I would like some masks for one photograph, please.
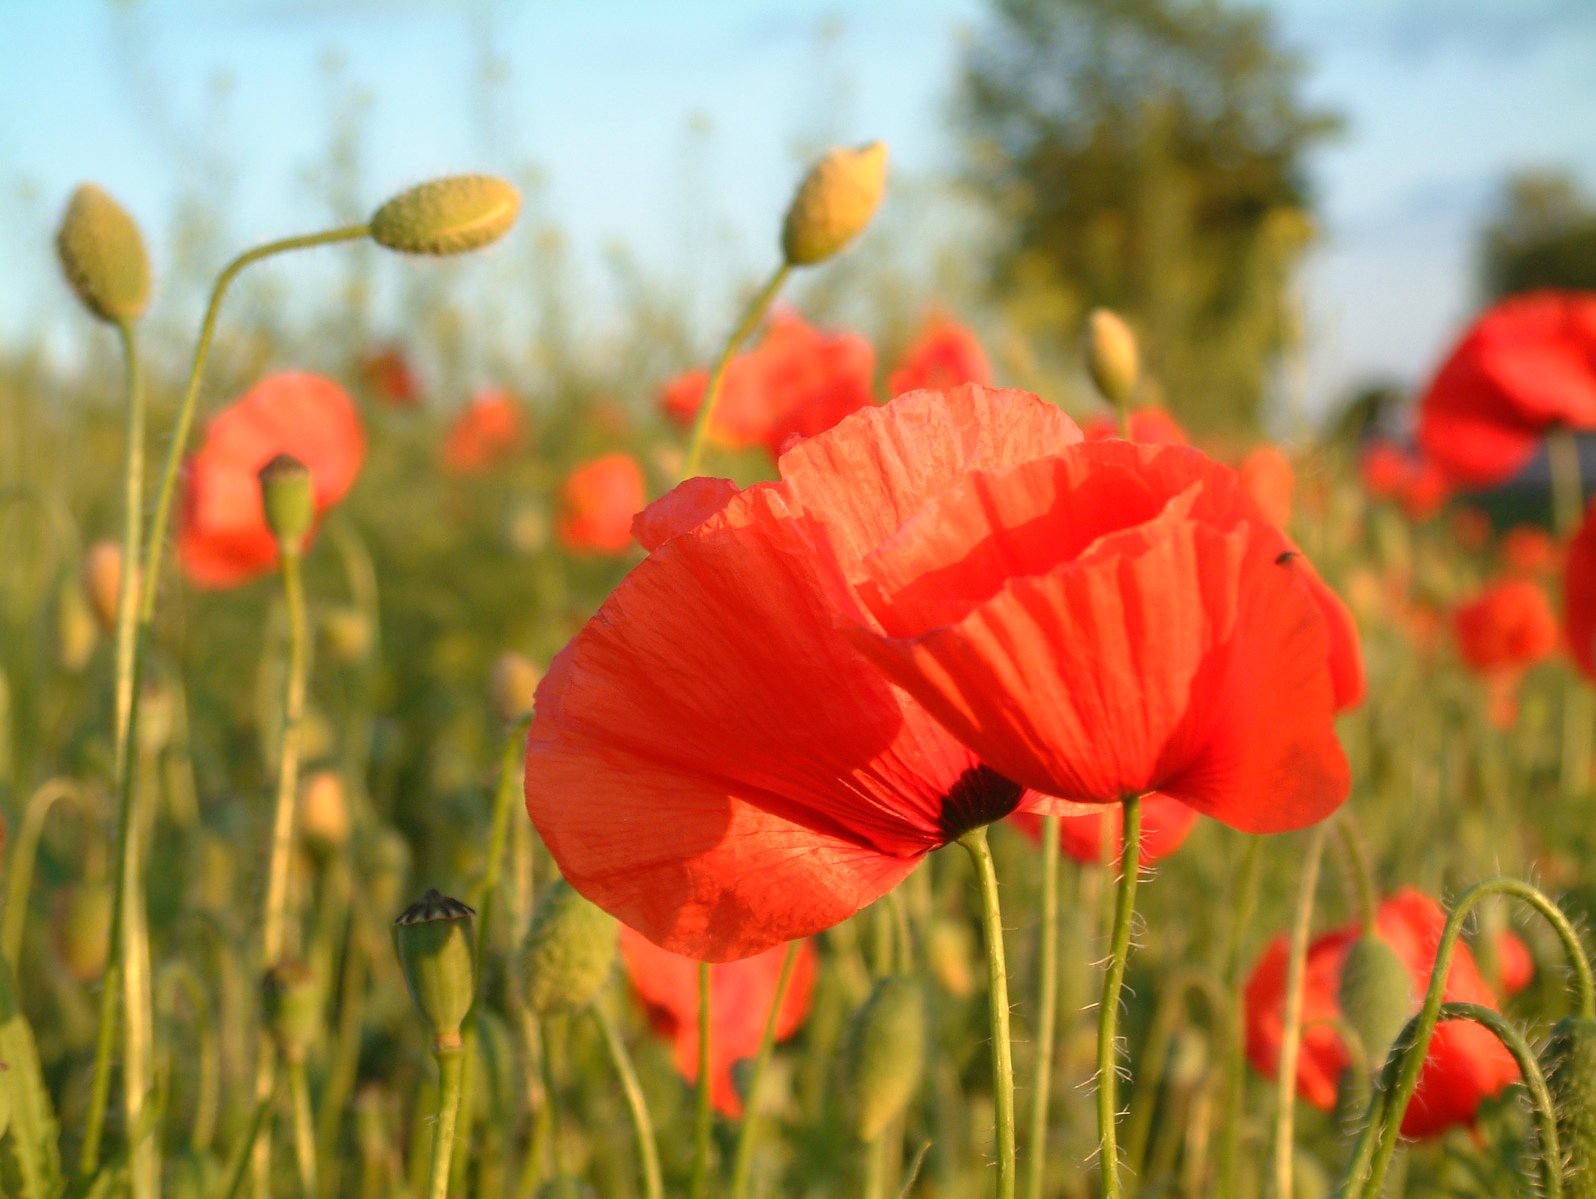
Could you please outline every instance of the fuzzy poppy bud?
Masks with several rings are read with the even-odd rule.
[[[1108,308],[1096,308],[1088,316],[1085,344],[1086,365],[1094,384],[1101,395],[1115,407],[1125,406],[1133,392],[1139,375],[1139,352],[1135,336],[1124,320]]]
[[[56,614],[57,648],[58,659],[63,668],[74,674],[87,665],[98,639],[99,631],[89,603],[81,589],[73,581],[67,580],[60,589]]]
[[[1549,1039],[1539,1057],[1552,1099],[1558,1124],[1559,1145],[1564,1161],[1563,1194],[1570,1199],[1596,1199],[1596,1020],[1568,1016],[1554,1025]]]
[[[920,983],[908,977],[892,976],[877,980],[866,1003],[857,1012],[848,1033],[844,1067],[848,1121],[851,1129],[862,1142],[873,1142],[893,1119],[903,1112],[918,1088],[924,1066],[927,1019],[925,999]]]
[[[431,888],[421,898],[398,916],[393,927],[395,947],[411,998],[432,1030],[437,1048],[458,1048],[461,1043],[460,1028],[474,1001],[475,979],[474,909]]]
[[[137,320],[148,306],[151,285],[150,264],[142,236],[134,220],[108,193],[93,184],[83,184],[73,193],[57,233],[56,244],[59,261],[68,282],[80,302],[96,317],[111,324]]]
[[[429,181],[408,189],[381,205],[370,221],[371,238],[387,248],[411,254],[450,255],[472,251],[497,241],[512,227],[519,213],[521,199],[517,188],[498,177],[483,175],[461,175]]]
[[[300,784],[297,826],[307,848],[315,855],[323,857],[339,852],[347,843],[350,835],[351,821],[348,799],[342,776],[337,771],[323,769],[307,775]]]
[[[928,965],[932,976],[953,998],[966,999],[974,992],[976,981],[974,962],[979,954],[974,935],[967,923],[949,916],[938,916],[932,924],[927,945]]]
[[[55,944],[63,965],[72,977],[83,982],[97,978],[103,973],[108,958],[115,889],[109,881],[81,881],[68,889],[56,908]]]
[[[314,497],[309,467],[288,453],[277,453],[259,470],[258,475],[267,526],[285,553],[298,553],[315,519]]]
[[[364,660],[370,654],[374,640],[373,624],[363,612],[351,605],[340,605],[328,608],[321,616],[321,631],[328,649],[341,664],[351,665]]]
[[[266,972],[262,987],[263,1012],[267,1026],[284,1059],[290,1062],[300,1062],[319,1035],[323,1019],[320,989],[313,971],[306,963],[296,959],[283,959]]]
[[[1377,1071],[1416,1006],[1411,977],[1401,959],[1387,943],[1373,934],[1365,934],[1350,946],[1342,969],[1337,998],[1343,1017],[1358,1036],[1371,1071]]]
[[[782,250],[788,264],[794,266],[815,265],[838,254],[865,228],[880,205],[885,185],[888,153],[885,143],[876,141],[860,147],[833,149],[817,162],[801,182],[786,213],[782,233]]]
[[[539,1015],[578,1011],[588,1006],[598,995],[608,979],[617,950],[619,928],[616,921],[573,889],[566,881],[557,881],[539,904],[525,938],[520,961],[522,981],[530,1008]]]
[[[122,563],[121,547],[115,541],[101,540],[92,544],[85,552],[82,567],[82,586],[96,620],[104,633],[109,634],[114,630],[117,615]]]
[[[507,724],[523,719],[531,713],[535,694],[541,675],[534,663],[524,655],[513,651],[506,651],[498,656],[493,663],[490,682],[490,698],[495,714]]]

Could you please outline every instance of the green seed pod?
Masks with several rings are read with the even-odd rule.
[[[262,988],[263,1011],[267,1025],[285,1060],[300,1063],[309,1048],[319,1037],[323,1020],[321,990],[314,973],[308,965],[296,959],[284,959],[266,972]]]
[[[309,468],[290,454],[279,453],[264,465],[258,473],[267,525],[285,553],[298,553],[315,519],[314,493]]]
[[[68,282],[80,302],[97,318],[113,324],[138,320],[148,306],[151,284],[150,264],[142,236],[134,220],[108,193],[93,184],[83,184],[73,193],[56,236],[58,259]]]
[[[1126,404],[1134,390],[1139,374],[1139,353],[1135,335],[1121,317],[1106,308],[1096,308],[1088,315],[1085,343],[1086,365],[1094,384],[1102,396],[1116,408]]]
[[[370,220],[371,238],[381,245],[399,252],[434,255],[451,255],[475,250],[499,240],[513,225],[519,213],[521,198],[517,189],[500,178],[484,175],[463,175],[428,181],[399,194],[382,205]]]
[[[1417,1006],[1411,975],[1393,949],[1376,935],[1366,935],[1359,938],[1349,949],[1342,968],[1337,997],[1342,1016],[1359,1037],[1371,1072],[1378,1071],[1397,1036]]]
[[[886,144],[876,141],[857,148],[840,148],[830,151],[813,166],[797,188],[786,214],[781,237],[782,251],[789,266],[812,266],[836,255],[864,230],[880,205],[885,185],[888,154]]]
[[[82,983],[101,977],[108,959],[114,896],[114,886],[106,880],[86,880],[69,888],[56,907],[55,942],[61,961],[71,976]]]
[[[475,949],[472,920],[474,909],[431,888],[419,900],[408,908],[393,922],[395,949],[413,1002],[432,1031],[438,1048],[459,1047],[461,1025],[473,1004],[475,985]]]
[[[530,1008],[540,1015],[583,1010],[598,996],[609,977],[618,943],[618,925],[613,918],[580,895],[562,879],[541,899],[527,933],[520,958],[521,978]]]
[[[893,1119],[904,1111],[918,1089],[924,1066],[928,1019],[922,985],[908,977],[894,976],[878,979],[868,999],[855,1015],[845,1041],[844,1078],[845,1100],[849,1129],[863,1142],[873,1142]]]
[[[953,998],[966,999],[974,992],[976,984],[976,963],[980,953],[974,933],[967,922],[948,916],[938,916],[933,922],[927,944],[928,967],[932,976]]]
[[[1557,1023],[1540,1055],[1540,1062],[1555,1107],[1560,1146],[1564,1161],[1563,1193],[1566,1199],[1596,1199],[1596,1021],[1577,1017],[1567,1017]]]

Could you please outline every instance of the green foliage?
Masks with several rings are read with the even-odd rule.
[[[1596,289],[1596,204],[1566,172],[1527,171],[1513,175],[1505,182],[1493,213],[1480,235],[1480,271],[1482,288],[1490,299],[1543,288]]]
[[[0,960],[0,1112],[5,1116],[0,1125],[0,1190],[17,1199],[47,1199],[59,1193],[62,1183],[57,1121],[41,1071],[39,1057],[30,1024],[21,1009],[19,996],[10,968]]]

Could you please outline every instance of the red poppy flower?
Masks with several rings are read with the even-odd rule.
[[[1422,524],[1440,513],[1450,495],[1451,487],[1446,475],[1434,461],[1413,454],[1389,442],[1380,440],[1368,447],[1360,458],[1360,474],[1365,491],[1371,498],[1398,503],[1411,521]]]
[[[201,587],[230,587],[272,570],[278,561],[277,544],[265,522],[258,472],[275,455],[286,452],[309,467],[318,518],[340,501],[352,486],[364,457],[364,435],[352,401],[338,385],[319,375],[291,372],[268,376],[210,422],[200,449],[186,462],[178,535],[178,550],[184,573]]]
[[[1351,784],[1333,724],[1337,703],[1361,694],[1361,666],[1350,616],[1280,531],[1264,520],[1231,471],[1190,448],[1110,441],[1084,443],[1007,469],[965,473],[862,559],[859,591],[879,627],[856,629],[855,642],[997,772],[1046,793],[1079,802],[1108,803],[1158,790],[1243,831],[1278,832],[1316,822],[1340,805]]]
[[[1548,531],[1535,526],[1522,524],[1513,526],[1504,536],[1500,548],[1503,565],[1508,573],[1521,576],[1534,577],[1555,575],[1561,569],[1562,547]]]
[[[1586,511],[1583,521],[1567,547],[1564,567],[1563,588],[1565,633],[1570,654],[1578,668],[1592,681],[1596,681],[1596,503]]]
[[[1142,444],[1185,445],[1189,443],[1189,437],[1168,410],[1156,407],[1143,407],[1130,412],[1130,441]],[[1093,418],[1081,424],[1082,432],[1087,440],[1102,440],[1121,438],[1121,422],[1117,413]]]
[[[1524,991],[1535,977],[1535,961],[1523,939],[1510,929],[1503,929],[1496,940],[1497,984],[1504,1001]]]
[[[1143,801],[1138,854],[1140,867],[1150,867],[1179,848],[1197,823],[1199,812],[1177,799],[1154,792]],[[1064,815],[1060,821],[1060,842],[1063,853],[1084,865],[1099,865],[1110,859],[1117,864],[1123,848],[1123,828],[1116,809],[1104,807],[1088,814]],[[1040,843],[1044,825],[1042,817],[1032,812],[1018,812],[1009,819],[1034,841]],[[1109,837],[1109,846],[1104,845],[1105,829]]]
[[[666,949],[711,961],[736,959],[837,924],[897,885],[928,852],[1023,806],[1060,807],[995,774],[867,661],[837,628],[838,612],[858,610],[846,575],[861,553],[958,474],[1060,450],[1080,434],[1060,411],[1027,394],[966,387],[947,394],[921,392],[853,414],[826,433],[798,443],[779,460],[781,481],[748,488],[686,484],[653,505],[637,525],[654,548],[554,662],[539,689],[525,768],[528,812],[567,879],[583,894]]]
[[[1248,452],[1236,467],[1239,480],[1265,517],[1277,527],[1284,528],[1290,523],[1295,485],[1295,473],[1290,458],[1278,447],[1271,445],[1261,445]]]
[[[487,389],[478,393],[450,426],[443,445],[442,459],[445,469],[458,474],[476,474],[489,471],[513,455],[521,446],[524,436],[524,422],[520,407],[508,393],[498,389]]]
[[[874,350],[864,338],[852,333],[828,334],[809,325],[797,313],[785,312],[773,316],[763,340],[752,350],[736,356],[729,365],[709,434],[715,442],[735,449],[761,445],[775,458],[791,438],[812,436],[834,426],[843,416],[873,403]],[[660,399],[665,412],[683,424],[691,424],[700,408],[709,373],[703,369],[687,372],[665,384]]]
[[[646,504],[645,482],[637,463],[624,453],[616,452],[589,461],[572,470],[562,488],[562,511],[556,526],[557,538],[566,549],[579,553],[621,554],[632,545],[632,519]]]
[[[1488,515],[1479,509],[1467,505],[1459,507],[1453,514],[1450,523],[1452,536],[1462,548],[1473,551],[1482,550],[1490,541],[1495,529]]]
[[[743,1106],[731,1073],[734,1063],[757,1055],[788,950],[787,945],[777,945],[752,957],[713,966],[710,981],[710,1043],[711,1101],[727,1117],[740,1118]],[[657,947],[634,929],[620,927],[620,951],[629,980],[644,1006],[652,1031],[673,1043],[676,1068],[689,1085],[697,1082],[699,1047],[699,962]],[[816,954],[810,941],[801,942],[774,1030],[778,1042],[794,1036],[807,1018],[816,975]]]
[[[901,361],[888,377],[888,394],[894,396],[910,391],[948,389],[963,383],[990,384],[990,369],[985,353],[975,335],[963,325],[945,316],[933,316],[924,326],[915,340],[905,351]]]
[[[1453,612],[1453,629],[1463,663],[1484,679],[1490,687],[1492,720],[1499,727],[1510,727],[1516,719],[1516,689],[1525,670],[1553,655],[1558,645],[1558,623],[1545,593],[1538,583],[1524,579],[1507,579],[1490,585],[1476,598]]]
[[[1413,1096],[1401,1123],[1401,1134],[1412,1139],[1430,1137],[1456,1125],[1472,1126],[1480,1103],[1518,1080],[1520,1074],[1510,1053],[1484,1028],[1471,1022],[1451,1021],[1437,1026]],[[1297,1092],[1310,1104],[1328,1111],[1334,1106],[1339,1076],[1352,1062],[1335,1024],[1341,1016],[1337,999],[1341,971],[1348,950],[1362,933],[1357,924],[1320,936],[1309,946],[1304,983],[1301,1045],[1297,1069]],[[1446,915],[1433,899],[1407,888],[1381,903],[1376,916],[1376,934],[1391,947],[1411,973],[1413,988],[1411,1011],[1417,1013],[1429,980]],[[1254,970],[1244,992],[1247,1055],[1254,1068],[1269,1078],[1276,1075],[1283,1036],[1283,1015],[1289,950],[1286,936],[1272,940]],[[1457,946],[1443,994],[1444,1001],[1497,1005],[1467,946]]]
[[[391,406],[401,408],[415,407],[420,401],[420,385],[407,356],[398,347],[386,346],[373,351],[361,362],[361,372],[367,384],[379,399]]]
[[[1514,477],[1533,457],[1544,434],[1552,428],[1596,429],[1596,292],[1542,291],[1509,297],[1480,316],[1453,349],[1420,400],[1418,436],[1422,448],[1461,485],[1492,486]]]

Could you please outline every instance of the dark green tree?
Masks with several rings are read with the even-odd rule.
[[[1567,172],[1538,170],[1511,175],[1503,185],[1480,239],[1480,270],[1482,287],[1488,299],[1541,288],[1596,290],[1596,203]]]
[[[1305,164],[1309,150],[1338,127],[1338,120],[1301,99],[1303,63],[1281,47],[1265,13],[1209,0],[995,0],[992,18],[967,51],[962,90],[969,181],[997,212],[1001,237],[994,286],[1013,318],[1036,335],[1073,339],[1085,310],[1099,304],[1116,308],[1136,327],[1151,374],[1176,414],[1196,427],[1239,431],[1253,424],[1283,349],[1299,330],[1292,290],[1295,269],[1314,234]]]

